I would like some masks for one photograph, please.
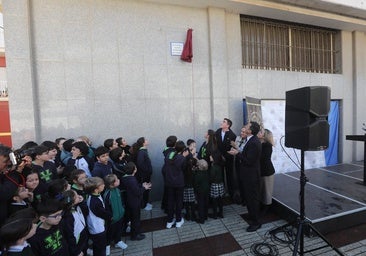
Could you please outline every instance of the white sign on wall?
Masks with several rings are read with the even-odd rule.
[[[183,42],[172,42],[170,43],[171,55],[174,56],[181,56],[183,50],[184,44]]]

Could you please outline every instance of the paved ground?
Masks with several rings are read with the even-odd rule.
[[[112,249],[111,255],[115,256],[120,255],[124,255],[128,256],[133,255],[140,256],[145,255],[149,256],[173,255],[233,255],[256,255],[250,250],[253,244],[264,242],[275,246],[278,251],[278,255],[283,256],[292,255],[293,251],[292,246],[280,243],[271,238],[268,231],[287,223],[283,220],[275,220],[262,225],[262,228],[255,232],[249,233],[245,231],[249,224],[240,216],[247,212],[246,207],[233,204],[224,207],[224,219],[213,219],[209,218],[204,224],[198,224],[195,222],[186,221],[181,228],[176,228],[166,229],[162,217],[166,216],[160,209],[160,202],[153,202],[153,211],[146,211],[142,210],[141,215],[145,223],[160,220],[160,226],[153,231],[145,232],[146,238],[141,241],[131,241],[128,237],[124,237],[124,241],[129,245],[125,251]],[[366,255],[366,236],[365,239],[345,246],[339,249],[347,256],[362,255]],[[325,245],[322,239],[318,237],[305,237],[305,251]],[[338,255],[335,251],[328,247],[312,252],[307,253],[304,255]],[[268,247],[261,247],[264,253],[268,253]],[[285,234],[281,233],[278,236],[283,239]]]

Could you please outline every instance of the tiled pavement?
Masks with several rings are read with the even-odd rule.
[[[256,255],[251,252],[251,246],[254,244],[264,242],[275,246],[278,251],[278,255],[283,256],[292,255],[292,248],[285,244],[281,244],[270,238],[268,231],[280,226],[286,224],[286,220],[276,219],[262,225],[261,229],[251,233],[245,231],[249,224],[240,216],[247,212],[246,207],[234,204],[224,206],[224,219],[213,219],[209,218],[204,224],[198,224],[187,220],[181,228],[177,228],[165,229],[165,214],[160,208],[160,202],[153,202],[153,211],[146,211],[142,210],[141,215],[143,231],[145,226],[145,231],[146,239],[139,241],[131,241],[128,236],[123,238],[128,245],[127,249],[123,251],[112,248],[111,255],[115,256],[120,255],[131,256],[135,256],[190,255],[198,256],[205,255],[239,255]],[[346,256],[362,255],[366,255],[366,236],[365,239],[339,248]],[[305,236],[305,252],[313,248],[317,248],[325,244],[321,238],[317,237],[309,237]],[[329,256],[338,254],[329,247],[310,252],[304,255],[322,255]],[[269,251],[268,247],[262,247],[264,253]],[[150,226],[154,221],[155,227]]]

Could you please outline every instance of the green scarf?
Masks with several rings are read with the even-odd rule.
[[[122,204],[121,192],[120,191],[118,188],[111,188],[113,189],[108,189],[105,194],[107,196],[109,192],[110,194],[109,200],[112,210],[113,218],[112,223],[114,223],[120,220],[124,215],[125,210]]]

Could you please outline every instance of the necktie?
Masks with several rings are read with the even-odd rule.
[[[243,137],[239,144],[239,151],[242,152],[245,145],[247,141],[247,138],[244,139]]]

